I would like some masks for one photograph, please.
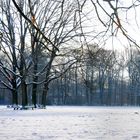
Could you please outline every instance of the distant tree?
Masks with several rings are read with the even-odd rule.
[[[108,104],[112,103],[111,102],[111,93],[112,95],[111,86],[111,81],[113,77],[115,68],[116,61],[117,61],[115,57],[115,52],[108,50],[104,50],[106,49],[99,48],[99,46],[95,44],[96,45],[89,45],[87,51],[86,49],[85,55],[84,62],[85,60],[85,65],[82,70],[83,75],[83,79],[85,84],[88,89],[87,89],[86,93],[88,104],[91,104],[93,101],[93,95],[97,92],[95,91],[99,89],[100,104],[106,103],[105,98],[105,94],[107,94],[107,93],[104,93],[106,88],[108,88],[108,96],[107,99]]]
[[[129,81],[129,87],[130,93],[129,97],[130,101],[130,104],[137,104],[139,101],[138,102],[139,98],[140,95],[139,94],[140,78],[140,62],[139,51],[135,49],[131,49],[129,53],[128,54],[129,56],[127,64],[129,77],[130,78]]]

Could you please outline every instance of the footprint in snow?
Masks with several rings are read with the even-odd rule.
[[[136,136],[132,136],[133,140],[134,139],[140,138],[139,137],[135,135]]]
[[[138,112],[134,112],[134,114],[140,114]]]
[[[32,135],[37,135],[37,133],[32,133]]]

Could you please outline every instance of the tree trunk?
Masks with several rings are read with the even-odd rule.
[[[32,94],[32,102],[35,108],[38,106],[36,106],[37,102],[37,98],[36,94],[37,88],[37,84],[34,83],[33,86],[32,91],[33,89]]]
[[[112,88],[113,84],[111,83],[113,83],[112,78],[109,73],[108,80],[108,93],[106,103],[107,105],[111,105],[111,101],[112,93]]]
[[[76,63],[75,76],[75,104],[78,105],[79,104],[78,93],[78,84],[77,71],[77,63]]]
[[[103,98],[104,90],[103,85],[100,85],[100,105],[103,105]]]
[[[32,86],[32,102],[35,108],[38,106],[36,106],[37,102],[37,94],[36,96],[37,92],[37,86],[36,82],[38,81],[38,76],[34,76],[33,78],[33,82],[34,82]],[[37,61],[34,65],[34,75],[36,75],[37,71]]]
[[[48,84],[45,83],[44,85],[42,97],[42,104],[44,108],[46,107],[47,99],[47,95],[49,88],[48,89]]]
[[[16,76],[13,74],[11,81],[12,87],[13,87],[12,94],[12,104],[15,105],[13,104],[18,105],[18,96],[17,89]],[[17,67],[13,66],[13,70],[16,74],[16,68]]]
[[[13,104],[18,105],[18,94],[17,90],[16,81],[14,81],[12,80],[13,89],[12,94],[12,104],[15,105]]]
[[[22,103],[23,109],[27,104],[28,106],[28,102],[27,91],[27,86],[24,80],[23,82],[22,80],[21,84],[22,98]]]
[[[100,97],[100,105],[103,105],[103,101],[104,89],[104,72],[100,66],[99,71],[99,83]]]
[[[42,102],[43,107],[45,108],[47,100],[46,100],[48,89],[49,91],[48,85],[49,87],[49,81],[48,83],[49,79],[50,72],[52,65],[52,63],[56,55],[56,50],[54,47],[51,55],[50,60],[50,62],[49,60],[47,67],[48,65],[46,73],[44,86],[43,89]]]

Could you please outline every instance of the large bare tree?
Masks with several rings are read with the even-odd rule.
[[[33,81],[30,81],[29,84],[33,84],[33,91],[32,97],[34,106],[36,103],[36,97],[37,85],[44,83],[43,88],[42,103],[45,107],[46,101],[46,97],[50,82],[64,73],[76,60],[72,58],[72,59],[67,61],[67,62],[60,64],[56,64],[59,62],[56,60],[61,58],[59,57],[64,57],[65,51],[66,49],[67,51],[71,40],[73,43],[84,34],[81,31],[81,18],[83,17],[76,14],[79,13],[78,4],[76,1],[64,1],[66,0],[58,1],[50,1],[52,0],[44,1],[40,2],[36,1],[33,2],[29,0],[27,2],[27,6],[29,9],[29,14],[24,13],[17,2],[13,0],[13,3],[22,17],[27,21],[28,25],[29,32],[31,33],[31,46],[32,52],[33,66],[34,64],[33,71]],[[43,68],[39,71],[38,70],[38,57],[39,52],[45,52],[46,56],[46,60],[43,62],[46,62]],[[58,67],[58,65],[64,65],[68,64],[69,62],[69,65],[65,70],[56,72],[56,67]],[[42,75],[43,72],[44,74],[44,78],[42,81],[38,81],[38,77]],[[55,75],[54,73],[55,70]]]

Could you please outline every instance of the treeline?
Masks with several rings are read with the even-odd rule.
[[[46,100],[45,104],[52,105],[107,105],[111,106],[120,105],[140,105],[140,97],[139,75],[139,71],[138,66],[140,65],[139,60],[139,53],[135,49],[125,53],[127,54],[126,59],[117,52],[102,49],[97,45],[88,45],[88,49],[85,49],[71,50],[71,56],[77,54],[76,56],[80,56],[78,61],[68,68],[69,64],[61,66],[59,64],[57,67],[54,76],[56,76],[57,72],[60,71],[67,70],[58,77],[51,81],[48,87],[48,93],[46,97],[45,96]],[[9,103],[13,104],[12,99],[13,101],[12,91],[5,89],[1,89],[1,94],[0,98],[2,103]],[[36,91],[36,105],[42,105],[43,91],[43,87],[44,83],[42,82],[37,84]],[[33,87],[30,83],[29,77],[27,77],[28,82],[27,87],[27,104],[32,106],[33,102],[32,98],[33,94]],[[19,86],[18,91],[18,104],[22,104],[22,93],[21,86]],[[38,65],[40,69],[44,66],[43,55]],[[43,76],[38,79],[41,81],[45,80]]]

